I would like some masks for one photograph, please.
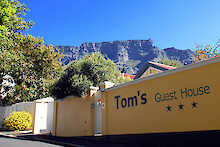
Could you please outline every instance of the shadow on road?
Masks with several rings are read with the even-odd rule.
[[[220,131],[203,131],[201,132],[193,132],[171,133],[166,133],[144,134],[122,135],[97,136],[83,137],[57,137],[49,135],[25,135],[17,136],[16,139],[25,140],[38,141],[51,144],[63,146],[73,146],[80,147],[84,146],[89,147],[97,147],[102,146],[108,147],[112,146],[116,147],[121,146],[131,147],[142,146],[165,147],[174,147],[179,146],[177,147],[192,146],[216,146],[216,145],[220,146],[220,140],[219,142],[220,135]]]
[[[106,146],[104,147],[117,146],[129,146],[129,144],[116,143],[104,140],[100,138],[99,139],[91,137],[58,137],[47,135],[24,135],[13,137],[8,136],[4,136],[0,135],[0,138],[16,139],[18,140],[35,141],[51,144],[55,145],[71,147],[71,146],[76,147],[99,147],[99,146],[101,147]],[[134,146],[133,144],[132,146]]]

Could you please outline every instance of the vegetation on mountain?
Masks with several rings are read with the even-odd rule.
[[[183,65],[179,60],[171,59],[168,58],[167,55],[160,55],[159,57],[154,59],[155,62],[167,65],[175,67],[179,68],[177,67],[182,67]]]

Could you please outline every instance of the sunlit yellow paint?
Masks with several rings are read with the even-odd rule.
[[[74,97],[69,97],[62,100],[57,100],[56,103],[56,119],[54,119],[55,123],[55,127],[54,131],[56,136],[89,136],[93,135],[94,121],[94,111],[95,110],[91,109],[91,105],[93,102],[93,97],[86,97],[82,98]]]
[[[155,78],[146,78],[137,82],[116,88],[108,89],[102,93],[103,102],[105,103],[105,109],[103,109],[102,119],[103,125],[103,135],[127,134],[153,133],[194,131],[213,130],[220,130],[220,63],[218,58],[217,61],[210,64],[202,64],[198,66],[179,71],[176,68],[176,72],[168,71],[169,73],[162,76],[155,76]],[[181,89],[185,91],[185,88],[191,89],[190,92],[198,90],[198,96],[191,96],[185,97],[183,93],[181,97]],[[121,103],[122,98],[133,101],[130,97],[137,96],[137,106],[136,101],[130,102],[130,108],[127,103],[126,107],[122,108]],[[155,100],[155,96],[158,92],[164,97],[162,98]],[[144,98],[148,99],[146,104],[140,104],[144,102]],[[118,110],[117,107],[117,101],[116,96],[121,96],[118,99]],[[141,102],[141,94],[146,93],[143,97]],[[171,106],[171,111],[168,110],[167,106]],[[197,106],[193,107],[193,102]],[[183,105],[183,109],[180,109],[181,105]]]

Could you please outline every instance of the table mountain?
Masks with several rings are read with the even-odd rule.
[[[183,63],[188,64],[192,62],[192,51],[188,49],[187,50],[183,50],[177,49],[173,47],[164,49],[161,49],[153,45],[153,43],[151,39],[147,39],[149,40],[131,40],[113,41],[109,42],[91,43],[83,43],[80,47],[74,46],[55,46],[64,50],[64,59],[62,60],[63,64],[67,65],[70,61],[80,59],[85,55],[94,52],[101,52],[106,58],[110,58],[111,60],[115,62],[119,69],[119,70],[123,70],[125,72],[132,74],[136,73],[147,61],[151,61],[160,56],[166,54],[169,58],[176,59],[180,60]]]

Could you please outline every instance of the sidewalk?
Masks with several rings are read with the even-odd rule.
[[[2,129],[0,129],[0,135],[10,137],[14,137],[24,134],[24,135],[27,134],[25,135],[32,134],[32,130],[24,131],[13,131]]]
[[[19,139],[22,140],[26,140],[37,141],[53,144],[64,146],[71,146],[78,147],[82,147],[81,145],[75,144],[68,142],[63,142],[66,140],[58,140],[58,142],[56,137],[53,137],[48,134],[50,133],[44,133],[36,135],[32,133],[32,130],[26,131],[10,131],[2,129],[0,129],[0,136],[6,137]]]
[[[127,146],[129,145],[115,143],[107,141],[103,136],[95,137],[96,136],[84,137],[60,137],[52,136],[47,133],[35,135],[36,134],[32,134],[32,131],[18,131],[20,132],[12,131],[0,130],[0,136],[2,136],[19,139],[21,140],[25,140],[38,141],[47,143],[52,144],[63,146],[78,147],[88,147],[86,146],[92,147],[111,146]]]

